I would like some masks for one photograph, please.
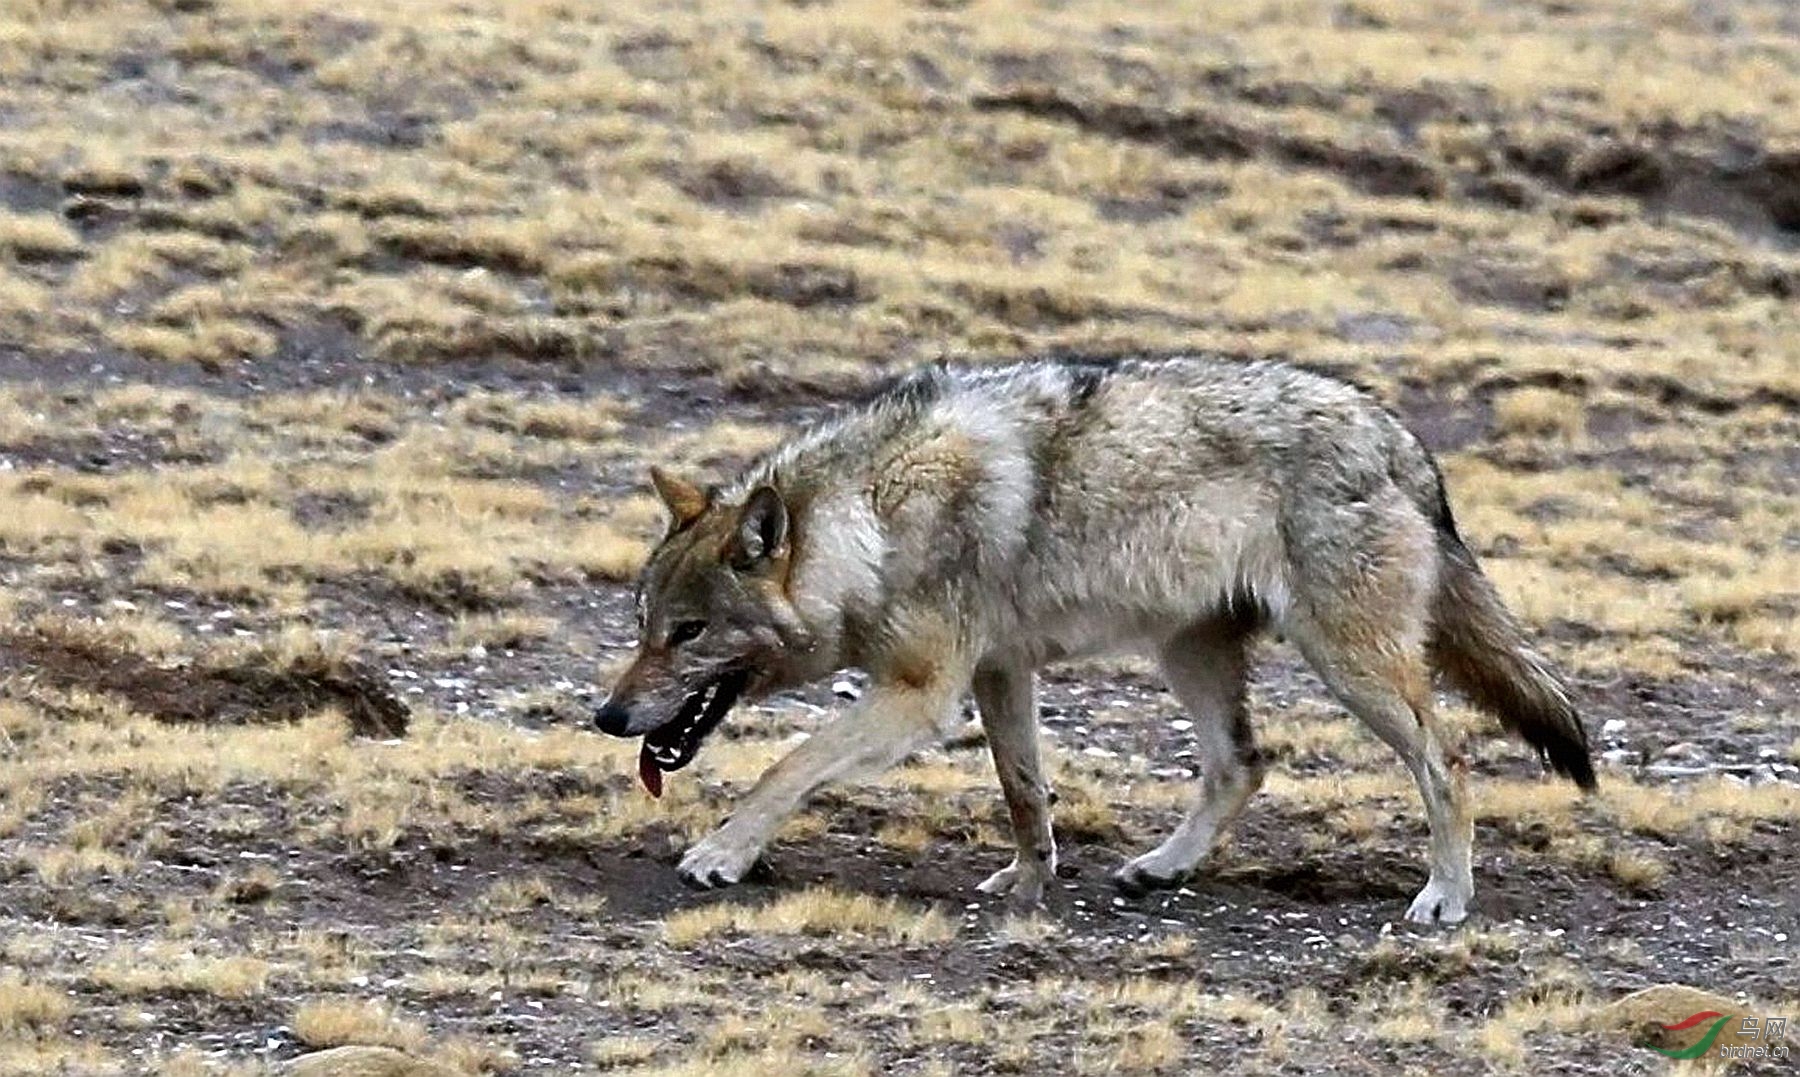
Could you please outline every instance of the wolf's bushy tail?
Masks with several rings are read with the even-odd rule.
[[[1587,791],[1597,787],[1586,733],[1564,683],[1544,658],[1534,651],[1446,517],[1440,532],[1441,567],[1428,646],[1432,665],[1476,705],[1497,717],[1503,726],[1534,748],[1549,767]]]

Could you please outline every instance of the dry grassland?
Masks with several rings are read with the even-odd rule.
[[[1606,1001],[1663,980],[1720,991],[1751,1011],[1800,1017],[1800,17],[1782,0],[1351,0],[1200,4],[953,0],[588,4],[556,0],[12,0],[0,22],[0,1073],[254,1075],[320,1048],[381,1045],[436,1073],[1610,1072],[1659,1060],[1603,1021]],[[657,803],[631,782],[633,747],[586,731],[595,688],[632,643],[628,583],[661,522],[641,477],[651,459],[717,476],[883,372],[935,359],[1191,349],[1304,360],[1374,387],[1442,454],[1459,519],[1503,593],[1576,679],[1604,767],[1597,798],[1554,787],[1471,711],[1450,708],[1476,773],[1478,920],[1444,935],[1389,928],[1422,878],[1423,824],[1408,777],[1275,645],[1262,654],[1254,713],[1277,768],[1232,843],[1187,891],[1115,900],[1104,873],[1171,823],[1191,796],[1191,746],[1174,704],[1133,661],[1057,671],[1043,692],[1066,858],[1079,873],[1031,920],[975,900],[971,886],[1010,855],[990,765],[976,740],[929,753],[876,783],[832,792],[781,836],[761,877],[723,896],[683,893],[672,861],[834,698],[824,689],[746,709]]]

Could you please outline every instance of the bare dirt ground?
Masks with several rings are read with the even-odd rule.
[[[1716,991],[1741,1013],[1800,1017],[1800,14],[1780,0],[1036,5],[984,2],[594,5],[490,0],[23,0],[0,18],[0,1072],[254,1074],[335,1044],[387,1044],[443,1073],[1650,1072],[1669,1065],[1606,1019],[1610,1000],[1665,981]],[[1126,659],[1053,670],[1041,699],[1068,872],[1043,914],[1019,919],[972,890],[1011,854],[985,748],[973,734],[874,783],[832,791],[785,832],[752,882],[722,894],[684,891],[672,865],[790,740],[843,702],[829,685],[743,709],[654,803],[633,782],[635,747],[588,732],[596,690],[632,645],[629,578],[661,523],[642,476],[653,459],[717,477],[882,374],[923,360],[1186,350],[1299,359],[1373,387],[1442,454],[1460,524],[1504,594],[1574,679],[1603,765],[1601,793],[1580,799],[1469,711],[1450,706],[1476,772],[1478,915],[1462,930],[1418,933],[1398,921],[1423,876],[1424,826],[1408,776],[1274,643],[1260,654],[1254,716],[1277,768],[1228,846],[1181,892],[1126,899],[1105,876],[1177,819],[1194,777],[1183,717],[1146,668]]]

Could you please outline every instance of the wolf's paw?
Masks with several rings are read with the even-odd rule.
[[[1035,863],[1023,862],[1017,855],[1009,866],[998,871],[976,886],[978,890],[988,895],[1008,897],[1010,905],[1022,909],[1030,909],[1041,905],[1047,881],[1056,872],[1055,854],[1051,853],[1047,859]]]
[[[683,857],[678,867],[678,873],[684,882],[703,889],[726,886],[737,883],[750,871],[760,852],[760,846],[745,844],[721,837],[722,832],[715,832],[691,848]]]
[[[1153,852],[1134,859],[1113,872],[1112,877],[1115,886],[1122,892],[1131,896],[1141,896],[1151,891],[1178,887],[1192,874],[1192,868],[1183,868],[1165,863]]]
[[[1472,896],[1472,884],[1462,885],[1446,884],[1434,876],[1412,902],[1406,914],[1406,919],[1412,923],[1452,925],[1462,922],[1467,917],[1467,908]]]

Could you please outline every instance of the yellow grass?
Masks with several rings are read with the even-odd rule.
[[[712,483],[876,375],[925,360],[1208,349],[1313,362],[1366,384],[1438,443],[1460,529],[1535,643],[1572,673],[1589,726],[1620,715],[1629,752],[1715,721],[1732,762],[1800,763],[1790,669],[1800,650],[1792,463],[1800,259],[1752,205],[1707,187],[1706,167],[1800,146],[1792,28],[1781,5],[1588,0],[1554,5],[1313,0],[1258,4],[747,3],[574,5],[537,0],[26,0],[0,8],[0,511],[0,612],[8,622],[176,667],[262,655],[355,657],[412,695],[414,727],[400,744],[354,741],[331,708],[287,725],[160,724],[108,687],[0,670],[0,850],[13,918],[0,933],[0,1072],[239,1073],[260,1065],[173,1039],[288,1023],[304,1045],[389,1044],[468,1073],[593,1068],[628,1073],[1151,1072],[1402,1064],[1533,1068],[1545,1033],[1597,1058],[1621,1048],[1582,1027],[1589,996],[1555,941],[1494,928],[1421,943],[1271,892],[1245,930],[1323,937],[1341,999],[1279,975],[1246,985],[1214,951],[1243,894],[1291,868],[1383,880],[1423,844],[1416,791],[1390,751],[1331,701],[1276,685],[1252,709],[1272,771],[1243,828],[1149,932],[1094,949],[1085,918],[1015,915],[801,877],[822,854],[878,872],[938,856],[974,878],[1011,856],[1008,820],[981,749],[955,748],[825,795],[776,836],[773,882],[752,899],[616,892],[671,865],[818,716],[781,699],[744,709],[658,802],[631,786],[636,746],[587,731],[592,703],[630,655],[629,586],[666,523],[643,478],[652,461]],[[1773,847],[1800,814],[1791,784],[1605,769],[1597,797],[1523,776],[1525,752],[1460,705],[1441,713],[1463,744],[1483,846],[1504,871],[1576,873],[1601,900],[1684,902],[1708,864]],[[1053,689],[1066,720],[1045,747],[1075,891],[1166,832],[1196,789],[1146,748],[1176,711],[1145,663],[1082,666],[1089,697]],[[1677,206],[1556,173],[1603,165],[1607,139],[1659,147],[1669,131],[1695,173]],[[1648,949],[1628,937],[1586,954],[1599,978],[1650,974]],[[933,971],[952,948],[1005,976],[887,982],[886,965]],[[1487,991],[1499,966],[1528,984],[1489,1013],[1445,1009],[1440,994]],[[977,104],[1016,90],[1053,91],[1082,116]],[[1442,180],[1430,198],[1380,189],[1380,161]],[[1182,141],[1209,124],[1242,136],[1241,154]],[[1109,106],[1137,108],[1144,130],[1105,119]],[[1481,186],[1524,176],[1512,205]]]
[[[955,935],[955,925],[934,909],[914,910],[890,899],[885,901],[860,894],[848,894],[826,889],[811,889],[782,896],[768,905],[752,908],[724,902],[674,914],[664,920],[664,937],[673,945],[682,947],[729,931],[784,935],[863,936],[914,945],[947,941]]]
[[[0,974],[0,1037],[12,1037],[24,1034],[41,1034],[59,1029],[73,1012],[73,1004],[64,992],[43,984],[30,982],[16,969]]]
[[[168,991],[198,992],[224,999],[248,999],[264,994],[271,969],[267,962],[250,956],[208,957],[157,948],[148,953],[114,951],[114,955],[96,966],[91,976],[102,986],[125,995],[147,995]]]
[[[1553,389],[1525,388],[1512,391],[1501,397],[1495,404],[1495,419],[1501,433],[1533,437],[1549,437],[1572,441],[1584,436],[1586,425],[1586,410],[1580,398]]]
[[[292,1019],[293,1032],[302,1042],[315,1049],[346,1045],[386,1046],[409,1051],[418,1049],[426,1040],[424,1029],[417,1023],[401,1016],[385,1003],[348,999],[320,998],[303,1003],[295,1012]]]
[[[79,237],[60,220],[48,214],[20,214],[0,210],[0,253],[22,260],[69,257],[81,249]]]

